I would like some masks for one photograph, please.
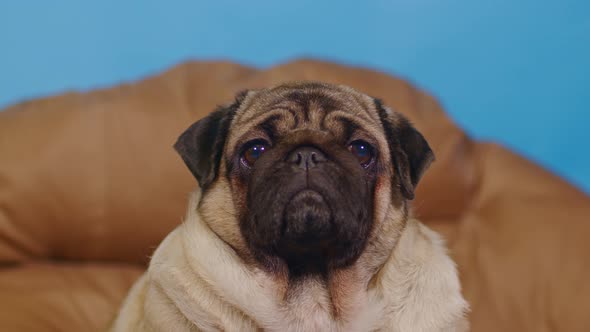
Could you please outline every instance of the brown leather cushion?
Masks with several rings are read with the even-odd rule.
[[[382,99],[389,105],[406,114],[425,135],[433,147],[437,160],[420,185],[414,205],[417,216],[447,237],[452,254],[458,263],[466,297],[472,304],[471,320],[474,331],[569,330],[586,330],[590,321],[583,313],[590,303],[590,288],[582,282],[590,276],[590,267],[586,262],[590,247],[585,239],[590,233],[590,199],[560,179],[500,147],[471,140],[444,113],[435,100],[401,80],[377,72],[304,59],[262,71],[222,62],[196,62],[184,64],[165,73],[138,83],[90,93],[73,93],[19,104],[0,113],[0,264],[7,266],[0,269],[0,311],[5,319],[20,330],[79,330],[83,321],[89,329],[103,327],[123,296],[128,283],[122,284],[117,277],[136,276],[127,269],[93,267],[90,280],[87,263],[113,262],[144,263],[163,236],[179,223],[184,213],[187,194],[197,184],[171,147],[179,133],[192,122],[208,113],[218,104],[231,100],[238,90],[267,86],[289,80],[319,80],[349,85]],[[87,284],[48,291],[56,286],[50,283],[38,283],[47,275],[50,280],[59,280],[66,260],[73,279],[88,280]],[[17,293],[10,286],[16,280],[24,290],[30,285],[44,291]],[[93,291],[93,278],[103,278],[105,287]],[[86,308],[75,299],[89,298]],[[96,300],[102,293],[111,295],[108,300]],[[87,318],[86,311],[95,313],[92,319]],[[51,313],[50,320],[40,312]]]
[[[105,330],[115,314],[127,290],[142,272],[141,268],[121,265],[92,263],[86,264],[56,263],[45,262],[26,264],[17,268],[6,268],[0,271],[0,331],[80,331]]]

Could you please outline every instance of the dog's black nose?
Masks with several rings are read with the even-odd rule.
[[[320,163],[326,161],[325,155],[319,150],[313,147],[307,146],[303,146],[297,148],[291,152],[288,156],[287,160],[292,163],[305,170],[307,170],[316,167]]]

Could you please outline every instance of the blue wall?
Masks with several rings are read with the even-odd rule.
[[[138,79],[189,58],[226,58],[258,66],[268,66],[299,56],[312,56],[376,68],[408,78],[440,99],[450,114],[475,137],[499,141],[543,164],[590,192],[590,133],[587,129],[590,115],[590,1],[539,1],[405,0],[343,1],[299,0],[295,1],[142,1],[136,0],[52,1],[4,0],[0,5],[0,107],[23,99],[55,93],[68,89],[85,89]]]

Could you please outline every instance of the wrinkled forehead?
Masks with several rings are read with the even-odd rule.
[[[365,128],[380,127],[381,123],[372,98],[347,87],[328,85],[317,83],[283,85],[275,88],[250,92],[234,116],[228,140],[228,147],[233,147],[241,141],[248,138],[248,134],[266,136],[270,140],[275,140],[275,136],[298,130],[306,129],[327,132],[336,136],[346,136],[348,131],[352,128]]]

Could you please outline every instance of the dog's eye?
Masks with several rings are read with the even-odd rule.
[[[249,146],[243,153],[241,159],[244,164],[249,167],[253,166],[254,164],[260,157],[268,148],[268,144],[264,142],[259,141],[249,145]]]
[[[373,150],[370,144],[362,140],[358,140],[351,143],[348,147],[349,151],[356,156],[358,160],[362,167],[367,167],[371,162],[373,158]]]

